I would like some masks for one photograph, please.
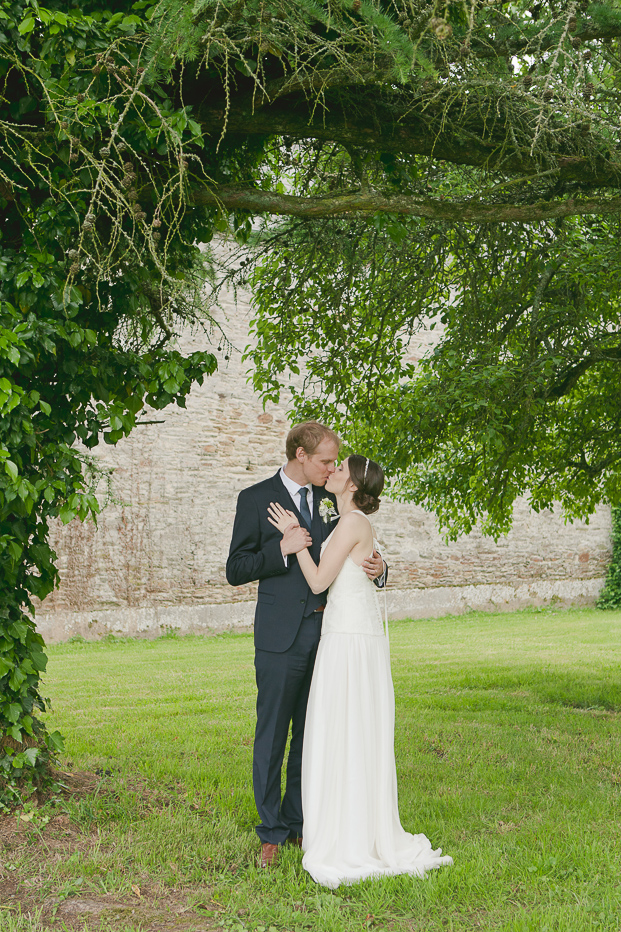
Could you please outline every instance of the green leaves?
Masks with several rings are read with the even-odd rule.
[[[350,450],[376,457],[391,477],[390,495],[434,509],[449,538],[468,532],[479,522],[484,532],[497,537],[511,528],[514,501],[523,495],[536,511],[561,504],[568,518],[587,517],[601,501],[621,501],[621,404],[618,388],[621,371],[621,332],[619,328],[621,273],[619,221],[573,220],[560,225],[471,227],[404,222],[396,236],[394,220],[343,226],[342,221],[295,223],[267,231],[261,241],[261,258],[253,272],[256,348],[247,351],[254,364],[253,383],[265,399],[276,400],[284,388],[292,392],[295,418],[320,418],[338,429]],[[304,378],[290,380],[298,370]]]
[[[37,672],[45,672],[47,665],[47,657],[42,651],[34,650],[29,654],[29,659],[32,665]]]
[[[77,517],[78,513],[78,508],[71,505],[67,502],[64,502],[59,511],[59,516],[63,524],[66,525]]]
[[[0,412],[3,411],[7,413],[11,412],[21,402],[24,391],[6,378],[0,378]]]
[[[401,236],[394,235],[394,218],[378,223],[376,217],[373,222],[359,221],[345,225],[340,220],[290,224],[283,230],[266,231],[262,244],[262,260],[251,277],[257,314],[252,324],[257,340],[256,349],[247,350],[255,365],[253,382],[265,399],[277,400],[284,385],[293,393],[297,413],[301,418],[321,409],[321,415],[345,430],[352,411],[361,412],[350,434],[351,444],[367,437],[362,410],[380,410],[388,388],[411,373],[411,362],[403,359],[404,349],[423,325],[428,306],[451,299],[441,230],[431,225],[426,232],[418,221],[403,223]],[[289,382],[289,372],[304,371],[304,381]],[[319,392],[322,401],[312,399]]]
[[[5,716],[8,721],[13,723],[17,723],[22,713],[22,709],[20,704],[14,702],[10,703],[6,703],[2,710]]]
[[[47,742],[50,747],[57,753],[61,753],[65,749],[64,740],[60,732],[56,730],[56,731],[47,734]]]
[[[13,756],[12,761],[12,766],[17,769],[21,769],[27,766],[34,766],[41,753],[39,749],[35,748],[26,748],[25,750]]]
[[[23,622],[15,622],[9,627],[8,631],[11,636],[18,639],[21,643],[25,644],[29,633],[29,627],[27,623]]]
[[[423,49],[417,49],[409,34],[395,22],[394,11],[375,4],[364,3],[356,9],[349,0],[339,0],[327,7],[323,4],[303,2],[289,5],[285,10],[274,0],[266,0],[259,15],[254,5],[209,2],[194,6],[191,10],[178,0],[168,0],[157,5],[153,33],[154,51],[162,60],[194,62],[203,59],[206,64],[214,62],[220,65],[227,51],[230,63],[244,76],[256,75],[259,88],[275,64],[282,73],[281,62],[286,63],[294,81],[306,75],[309,61],[316,62],[323,72],[331,66],[343,68],[344,83],[359,82],[361,74],[376,60],[390,81],[405,82],[411,74],[413,59],[427,60]],[[329,42],[321,40],[326,33],[330,36]],[[260,18],[260,32],[256,27]]]
[[[29,15],[20,23],[18,27],[18,31],[20,35],[28,35],[34,28],[35,24],[35,20],[33,16]]]
[[[15,691],[19,691],[21,686],[26,679],[26,675],[22,671],[22,670],[16,667],[13,670],[9,679],[9,688]]]

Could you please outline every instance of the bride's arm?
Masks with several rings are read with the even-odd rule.
[[[354,534],[351,528],[345,533],[344,519],[341,519],[332,539],[326,548],[318,566],[314,562],[308,549],[299,552],[297,556],[300,567],[313,593],[320,593],[328,589],[342,568],[347,557],[360,538]]]
[[[347,557],[358,543],[363,541],[365,534],[369,533],[369,526],[367,521],[360,516],[352,514],[347,514],[341,518],[334,532],[329,544],[325,549],[318,566],[314,562],[308,550],[304,549],[297,553],[299,565],[312,591],[317,594],[326,590],[334,580],[340,571]],[[279,527],[278,521],[271,519],[277,515],[273,512],[269,519],[274,526]]]

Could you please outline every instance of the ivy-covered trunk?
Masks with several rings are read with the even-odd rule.
[[[37,784],[45,774],[51,757],[63,747],[59,732],[47,733],[34,714],[45,709],[45,701],[40,694],[40,676],[45,671],[47,660],[42,637],[36,631],[33,619],[22,608],[30,604],[28,587],[42,591],[50,579],[50,574],[42,565],[50,551],[45,541],[44,524],[31,514],[19,515],[15,512],[25,510],[22,499],[10,500],[11,491],[4,482],[2,492],[2,520],[0,524],[2,553],[0,629],[0,806],[19,801],[19,793]],[[37,576],[32,573],[37,552],[43,575]]]
[[[608,569],[605,586],[601,593],[597,604],[597,608],[608,609],[621,609],[621,507],[613,507],[612,512],[612,539],[613,549],[611,562]]]
[[[49,774],[49,763],[63,744],[59,732],[49,734],[35,715],[47,707],[40,686],[47,661],[42,637],[36,631],[32,598],[44,599],[59,580],[54,553],[48,543],[50,519],[59,517],[65,523],[75,518],[96,518],[99,506],[95,491],[98,472],[78,443],[90,448],[102,437],[111,444],[130,433],[145,402],[160,409],[175,399],[180,405],[193,384],[215,368],[215,358],[207,352],[186,356],[165,347],[140,353],[116,347],[108,328],[101,326],[98,334],[85,324],[92,311],[76,289],[74,300],[54,314],[51,306],[43,327],[40,318],[42,299],[34,312],[36,293],[24,286],[18,294],[21,311],[5,300],[0,307],[0,806],[10,805],[35,788]],[[12,266],[8,263],[3,288],[10,288]]]
[[[189,221],[177,202],[162,200],[143,155],[152,137],[157,139],[157,166],[170,155],[178,166],[186,143],[197,135],[175,102],[158,97],[159,124],[154,130],[145,116],[146,85],[134,103],[120,102],[114,94],[127,88],[126,73],[142,81],[138,66],[145,42],[132,38],[145,24],[128,3],[128,20],[88,1],[77,5],[51,0],[44,10],[26,0],[17,1],[0,9],[0,289],[0,809],[17,803],[49,777],[50,763],[63,744],[59,733],[49,734],[37,715],[47,708],[42,679],[47,663],[43,640],[37,632],[32,598],[43,599],[59,581],[54,555],[48,543],[50,520],[95,519],[100,506],[96,496],[97,470],[87,451],[102,441],[113,444],[132,432],[145,405],[160,409],[174,402],[183,407],[191,386],[216,369],[216,357],[208,351],[184,355],[174,348],[176,323],[201,322],[204,262],[197,243],[211,238],[211,213],[202,209]],[[149,178],[149,216],[120,182],[138,178],[134,166]],[[111,89],[110,72],[98,64],[111,46],[124,63]],[[101,167],[105,161],[119,177],[101,193]],[[115,159],[109,159],[112,133]]]
[[[62,750],[62,737],[58,731],[47,732],[33,714],[38,710],[45,711],[45,702],[40,693],[40,675],[45,669],[47,662],[42,637],[36,632],[32,619],[10,606],[2,609],[0,625],[0,690],[2,697],[0,715],[0,809],[20,802],[23,794],[31,791],[48,776],[50,761],[58,750]]]
[[[67,482],[58,479],[62,474],[62,462],[53,463],[59,444],[53,444],[46,458],[44,449],[37,440],[42,418],[49,418],[52,410],[35,389],[28,393],[22,386],[24,364],[33,353],[27,338],[31,334],[12,305],[5,302],[0,308],[0,662],[0,807],[18,802],[22,793],[34,787],[46,774],[50,760],[63,743],[59,733],[48,734],[36,718],[36,711],[45,711],[45,702],[40,691],[40,676],[46,670],[47,659],[42,638],[35,629],[31,596],[42,598],[52,589],[57,575],[53,562],[54,555],[47,543],[49,513],[57,510],[56,503],[67,495]],[[72,456],[76,482],[81,485],[80,463]],[[90,504],[85,498],[82,511]]]

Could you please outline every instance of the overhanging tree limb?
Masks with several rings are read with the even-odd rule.
[[[282,136],[300,140],[312,139],[379,152],[430,157],[437,161],[512,174],[537,176],[548,169],[556,172],[559,181],[586,187],[621,187],[621,153],[612,148],[597,154],[582,152],[584,141],[576,127],[564,130],[545,157],[536,158],[530,153],[531,137],[525,137],[520,145],[507,144],[505,120],[509,120],[509,110],[517,106],[520,119],[527,123],[533,116],[529,108],[535,104],[519,87],[512,91],[474,85],[469,91],[488,99],[486,106],[506,112],[496,131],[485,114],[473,113],[467,128],[458,127],[458,115],[466,102],[458,89],[430,82],[427,95],[398,92],[382,96],[378,87],[357,88],[356,110],[348,109],[349,87],[333,88],[319,117],[311,118],[306,100],[289,96],[253,110],[251,98],[240,100],[225,114],[225,109],[206,104],[197,106],[197,115],[206,136],[218,139],[224,130],[232,137],[267,137]]]
[[[254,213],[272,214],[315,219],[348,214],[394,213],[400,215],[424,217],[442,221],[472,221],[480,223],[517,221],[522,222],[534,222],[573,216],[617,214],[621,212],[621,197],[570,199],[559,202],[537,202],[533,204],[507,204],[483,203],[478,200],[448,201],[413,195],[388,196],[370,191],[319,197],[303,197],[254,188],[250,186],[203,185],[192,189],[191,195],[193,203],[198,206],[220,206],[227,210],[247,210]]]

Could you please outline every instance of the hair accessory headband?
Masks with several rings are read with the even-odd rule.
[[[362,481],[366,481],[366,480],[369,464],[369,458],[366,458],[366,462],[364,476],[364,480]]]

